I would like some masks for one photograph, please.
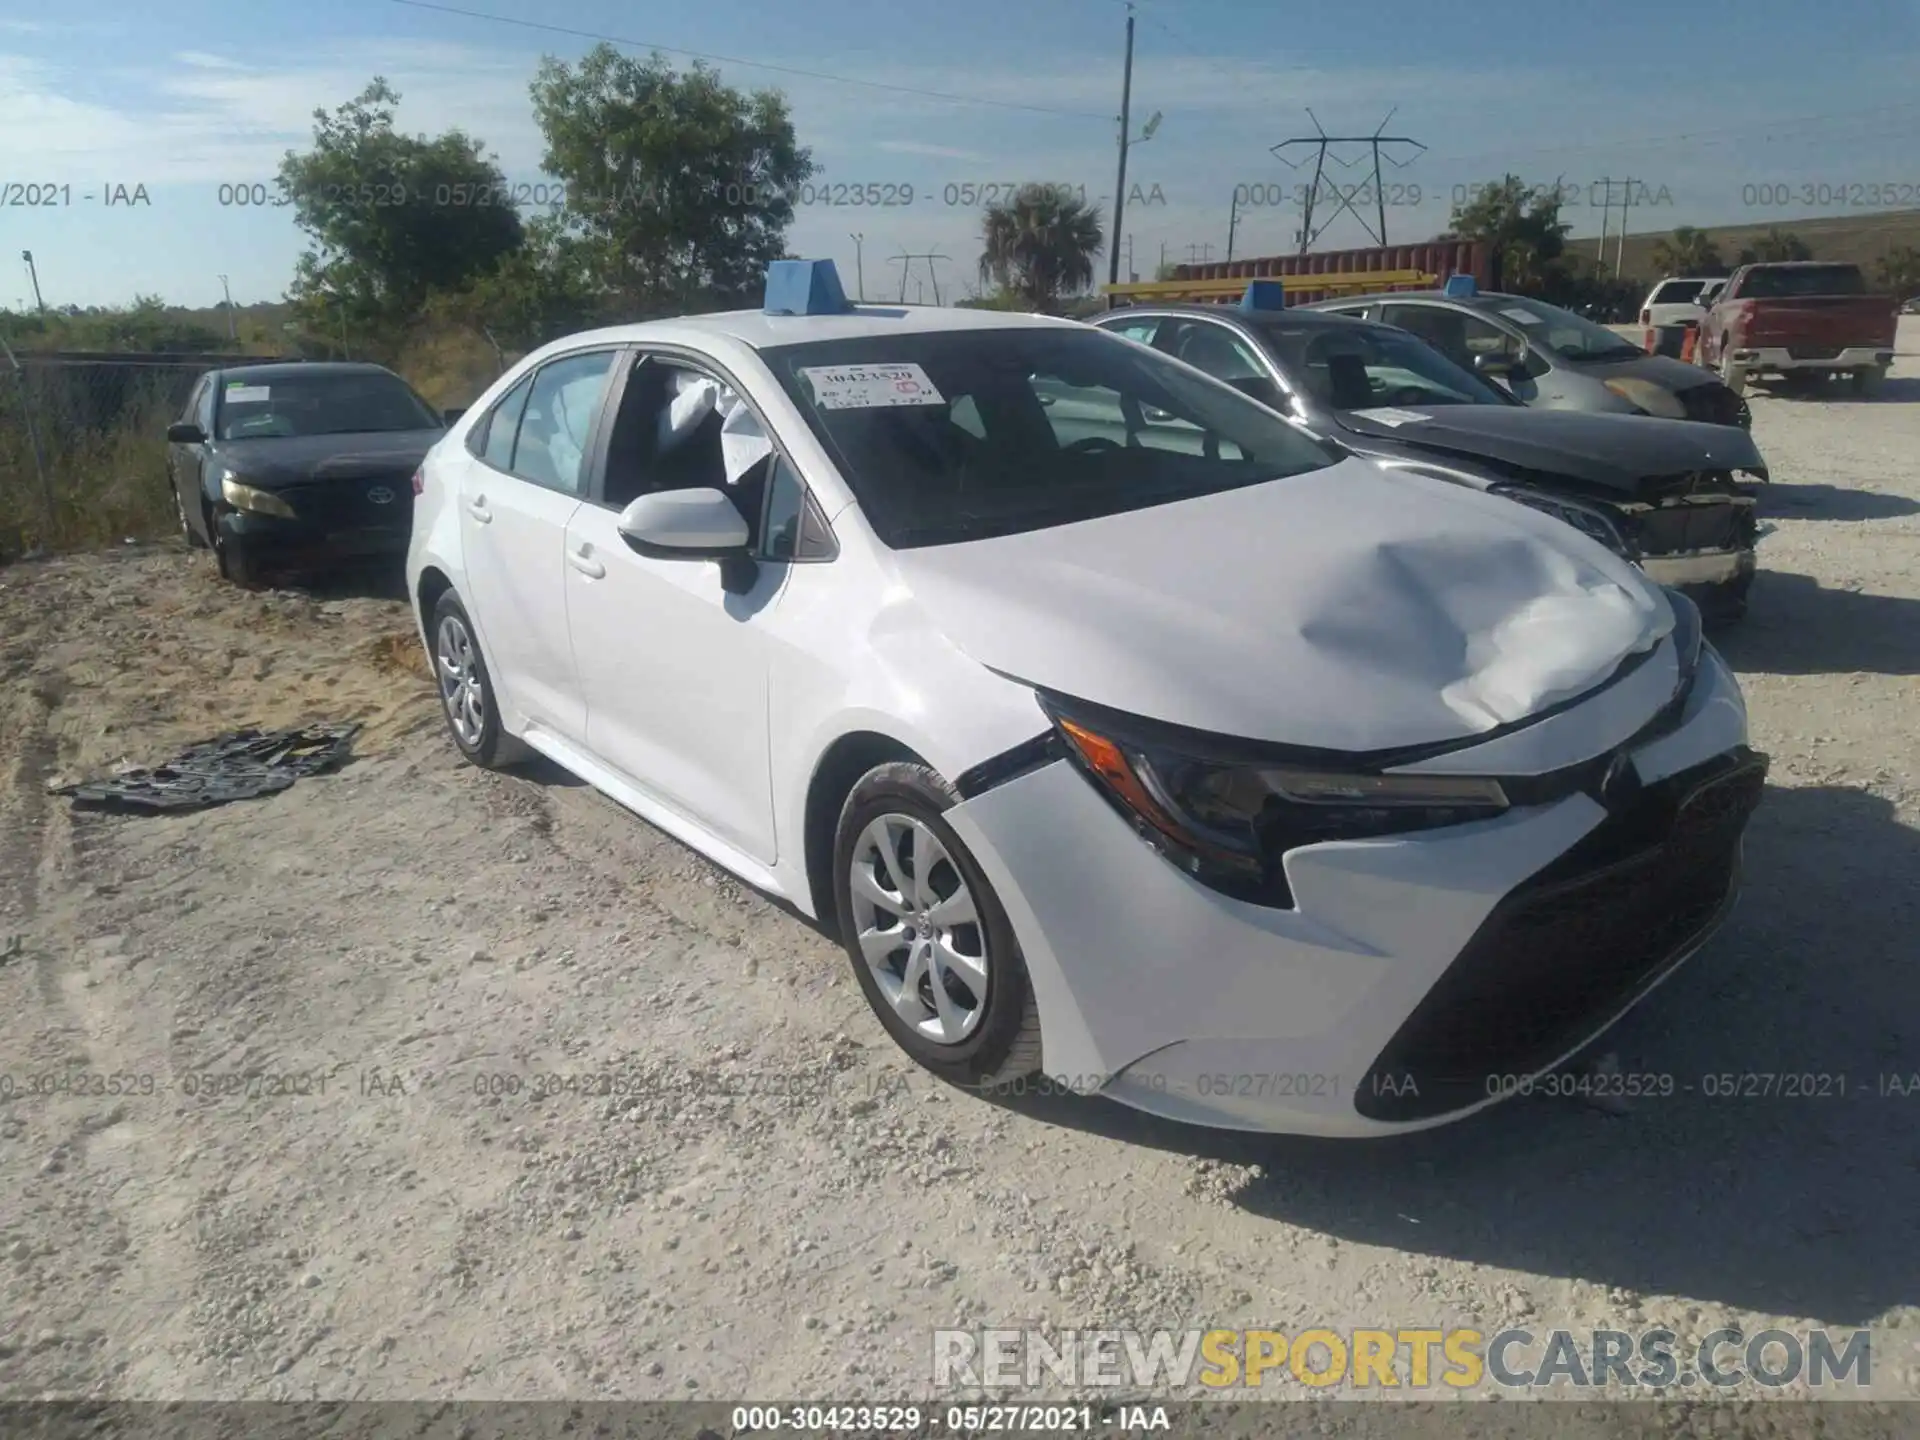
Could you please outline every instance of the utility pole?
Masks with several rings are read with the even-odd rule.
[[[227,275],[223,274],[218,277],[222,284],[230,342],[237,343],[237,332],[232,299]]]
[[[1212,245],[1195,243],[1188,246],[1189,254],[1189,264],[1210,262]]]
[[[1237,224],[1237,215],[1238,197],[1240,186],[1236,185],[1233,190],[1229,226],[1226,245],[1225,260],[1229,262],[1232,260]]]
[[[1130,282],[1137,281],[1138,277],[1134,264],[1133,234],[1129,232],[1126,236],[1126,267]]]
[[[1621,210],[1622,215],[1615,268],[1615,276],[1619,277],[1624,274],[1624,251],[1628,227],[1628,211],[1631,201],[1631,186],[1633,182],[1630,177],[1622,181],[1623,195]]]
[[[863,233],[851,233],[850,237],[856,246],[856,271],[858,302],[865,303],[864,288],[862,248],[864,237]]]
[[[40,289],[33,255],[30,250],[22,250],[22,257],[29,272],[37,309],[40,314],[45,315],[45,306]]]
[[[1599,180],[1590,183],[1589,194],[1594,183],[1602,187],[1603,193],[1602,228],[1598,244],[1597,258],[1597,269],[1604,272],[1606,253],[1606,243],[1608,238],[1611,203],[1611,177],[1603,177]]]
[[[1159,265],[1163,271],[1167,263],[1166,248],[1166,242],[1163,240],[1160,247],[1160,258]]]
[[[1295,170],[1303,163],[1290,160],[1284,152],[1295,146],[1314,146],[1315,157],[1313,184],[1306,192],[1300,238],[1300,254],[1304,254],[1342,212],[1352,213],[1378,245],[1387,245],[1384,197],[1381,164],[1383,158],[1399,169],[1411,164],[1427,147],[1410,137],[1388,136],[1383,132],[1397,110],[1396,106],[1370,136],[1329,136],[1310,108],[1306,111],[1316,127],[1316,135],[1291,138],[1270,148],[1270,153]],[[1328,158],[1347,168],[1359,162],[1332,152],[1339,145],[1366,145],[1371,153],[1372,189],[1376,203],[1377,227],[1353,204],[1360,187],[1351,187],[1343,194],[1337,186],[1329,193],[1336,202],[1333,211],[1317,231],[1314,227],[1314,211]],[[1391,154],[1383,154],[1383,147],[1412,146],[1415,153],[1402,160]]]
[[[1135,24],[1134,5],[1129,0],[1125,28],[1125,51],[1121,111],[1119,117],[1119,143],[1118,168],[1110,246],[1109,284],[1118,283],[1119,263],[1118,238],[1121,234],[1130,131],[1130,103]]]

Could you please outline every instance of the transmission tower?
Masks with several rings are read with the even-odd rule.
[[[1397,110],[1395,106],[1372,135],[1329,136],[1310,108],[1306,112],[1317,128],[1315,135],[1292,138],[1270,148],[1270,152],[1292,169],[1302,169],[1306,160],[1293,161],[1286,152],[1296,147],[1314,146],[1314,178],[1304,200],[1299,253],[1304,254],[1344,211],[1353,215],[1379,246],[1387,244],[1382,159],[1399,169],[1411,164],[1427,147],[1410,137],[1385,135],[1384,130]],[[1328,160],[1348,170],[1363,162],[1365,156],[1338,153],[1334,147],[1366,146],[1371,160],[1372,190],[1377,210],[1377,227],[1353,204],[1361,186],[1353,186],[1344,191],[1334,185],[1328,192],[1334,203],[1332,212],[1317,230],[1314,225],[1315,210]],[[1413,147],[1403,160],[1391,151],[1396,148]]]
[[[906,300],[907,287],[913,264],[915,260],[925,261],[936,307],[941,304],[935,262],[952,258],[940,253],[903,253],[891,258],[890,263],[902,265],[899,299],[903,305]]]

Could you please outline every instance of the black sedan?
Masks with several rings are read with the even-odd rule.
[[[1690,594],[1710,616],[1727,620],[1742,614],[1755,569],[1756,499],[1768,477],[1765,462],[1748,432],[1725,425],[1527,407],[1403,329],[1318,311],[1205,305],[1139,306],[1107,312],[1091,323],[1173,355],[1391,468],[1407,468],[1495,493],[1554,514],[1640,566],[1651,578]]]
[[[224,577],[251,586],[273,570],[310,569],[346,559],[404,554],[410,534],[413,476],[428,449],[441,438],[447,420],[392,372],[374,364],[293,362],[238,366],[212,371],[198,381],[180,418],[168,428],[168,470],[183,533],[191,545],[213,548]]]

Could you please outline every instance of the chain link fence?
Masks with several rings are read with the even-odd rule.
[[[196,379],[208,369],[235,357],[0,350],[0,557],[167,533],[175,521],[166,477],[165,428],[181,410]]]
[[[0,563],[39,553],[166,536],[178,528],[167,468],[166,427],[181,414],[196,380],[209,369],[302,357],[216,352],[162,354],[18,349],[0,341]],[[503,348],[483,327],[437,326],[417,332],[391,366],[437,406],[467,405],[519,357],[519,351]]]

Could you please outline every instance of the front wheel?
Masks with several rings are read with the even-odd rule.
[[[960,798],[936,772],[918,763],[891,763],[874,768],[857,783],[843,806],[834,848],[834,882],[843,940],[863,992],[888,1033],[920,1065],[948,1082],[969,1087],[1006,1083],[1038,1072],[1041,1062],[1039,1021],[1030,979],[1006,914],[979,866],[943,816]]]
[[[220,575],[230,583],[245,589],[259,589],[262,584],[262,573],[257,556],[243,543],[221,534],[216,523],[213,533],[215,537],[213,548]]]

